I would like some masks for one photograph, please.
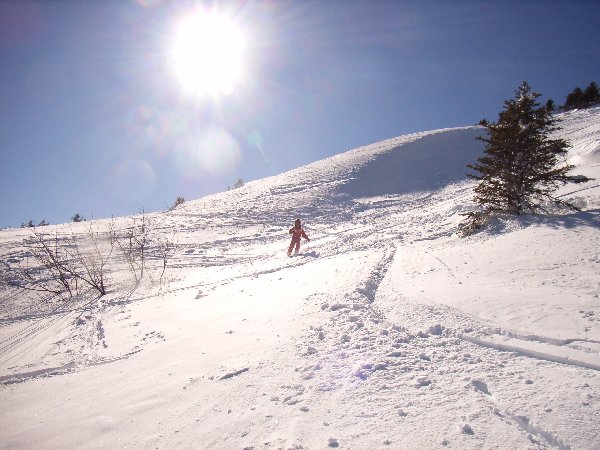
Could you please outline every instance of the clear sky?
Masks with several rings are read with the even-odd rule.
[[[77,212],[90,219],[166,209],[180,195],[189,200],[225,190],[239,178],[248,181],[273,175],[362,145],[413,132],[475,124],[481,119],[496,120],[504,102],[525,79],[538,92],[560,104],[574,87],[584,88],[592,81],[600,82],[600,1],[350,1],[265,1],[208,2],[147,0],[97,1],[56,0],[52,1],[1,0],[0,9],[0,227],[17,226],[30,220],[66,223]],[[183,23],[200,10],[215,23],[214,17],[226,18],[241,43],[235,75],[218,72],[213,83],[227,78],[229,88],[195,90],[184,82],[174,56]],[[228,51],[222,43],[228,39],[217,34],[209,38],[207,54]],[[204,59],[187,69],[196,79],[209,70]]]

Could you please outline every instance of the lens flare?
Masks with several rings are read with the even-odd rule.
[[[125,200],[136,201],[142,200],[153,190],[156,180],[156,175],[151,165],[146,161],[134,159],[130,159],[121,163],[113,172],[110,178],[111,186],[114,192],[121,198]]]
[[[162,111],[156,108],[145,106],[140,106],[130,112],[127,119],[126,126],[127,133],[131,136],[135,145],[134,147],[137,151],[147,153],[151,151],[154,156],[162,156],[168,152],[173,145],[186,131],[189,126],[189,120],[181,115],[170,111]]]
[[[261,133],[257,131],[253,131],[248,135],[247,140],[249,144],[257,148],[261,154],[265,162],[268,163],[268,159],[264,151],[263,145],[264,139]]]
[[[228,132],[221,128],[217,127],[211,127],[201,131],[195,138],[189,140],[183,151],[179,153],[179,161],[181,168],[185,172],[189,173],[191,169],[195,171],[200,170],[215,176],[231,173],[236,169],[241,160],[241,153],[240,148],[237,142]]]
[[[137,4],[145,8],[154,8],[162,5],[165,2],[162,0],[135,0]]]

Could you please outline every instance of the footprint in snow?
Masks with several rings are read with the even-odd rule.
[[[461,431],[465,434],[474,435],[474,432],[472,428],[469,424],[465,424],[461,426]]]
[[[439,324],[437,324],[428,328],[428,330],[430,334],[438,336],[441,336],[444,330],[444,327]]]
[[[420,378],[418,378],[415,384],[415,387],[419,388],[428,386],[432,383],[431,382],[428,378],[424,377]]]
[[[491,394],[486,383],[480,380],[476,379],[473,379],[471,383],[473,387],[474,387],[476,391],[481,392],[487,395],[491,395]]]
[[[369,374],[368,372],[361,369],[358,369],[354,374],[356,377],[362,380],[366,380],[368,378]]]

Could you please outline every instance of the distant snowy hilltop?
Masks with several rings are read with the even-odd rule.
[[[483,154],[482,127],[444,129],[403,136],[360,148],[220,194],[186,202],[167,212],[0,232],[0,448],[320,449],[545,448],[598,449],[600,434],[600,107],[563,113],[559,136],[571,142],[568,160],[580,174],[597,179],[584,185],[566,185],[558,193],[583,211],[496,219],[487,230],[464,239],[456,234],[461,215],[472,207],[474,181],[466,179],[467,166]],[[287,257],[288,229],[300,218],[311,241],[303,244],[297,257]]]

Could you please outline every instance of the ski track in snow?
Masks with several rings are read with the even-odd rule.
[[[174,236],[165,283],[157,283],[161,259],[152,255],[147,284],[133,288],[125,279],[123,266],[111,272],[119,284],[113,295],[69,304],[47,304],[7,289],[0,291],[0,398],[16,410],[24,406],[11,396],[44,389],[54,392],[72,379],[85,386],[85,374],[105,374],[117,387],[122,373],[140,375],[141,388],[120,403],[136,426],[121,422],[121,435],[108,425],[107,412],[88,418],[86,441],[69,436],[45,442],[48,448],[92,446],[115,448],[126,442],[132,447],[185,448],[291,448],[593,448],[600,439],[598,428],[600,385],[600,356],[598,286],[579,273],[577,313],[567,317],[578,326],[569,337],[513,328],[480,316],[475,289],[464,291],[467,298],[460,303],[469,275],[485,267],[463,259],[480,257],[479,250],[502,236],[564,228],[582,233],[599,228],[594,210],[600,206],[594,189],[567,192],[590,209],[574,218],[495,224],[487,234],[472,238],[468,248],[455,235],[460,213],[468,210],[473,185],[464,179],[462,169],[482,148],[470,142],[482,129],[470,128],[415,134],[368,146],[229,192],[186,203],[171,212],[151,214],[146,218],[156,236]],[[600,109],[567,114],[564,135],[575,140],[573,159],[593,159],[599,150]],[[288,223],[297,215],[304,219],[311,242],[302,247],[300,257],[286,257]],[[19,245],[27,230],[0,233],[3,261],[20,262],[27,257]],[[515,291],[530,282],[525,263],[509,271],[493,266],[479,278],[482,288],[500,272],[511,277]],[[544,267],[541,259],[530,273],[554,275],[578,268],[565,262]],[[29,432],[33,443],[42,442],[49,429],[64,430],[56,423]],[[0,436],[0,447],[15,445],[24,434]],[[570,294],[569,284],[550,280],[558,296]],[[593,252],[600,248],[589,233],[582,238]],[[243,303],[267,303],[254,315]],[[534,235],[540,249],[552,240]],[[584,261],[588,265],[600,264],[597,253]],[[69,403],[61,413],[72,421],[78,410],[69,415]],[[11,431],[28,422],[10,421]],[[256,323],[248,335],[243,327]]]
[[[418,400],[407,394],[406,407],[390,404],[387,411],[383,408],[386,403],[381,396],[387,391],[401,386],[406,396],[406,385],[417,394],[424,389],[432,396],[439,397],[433,403],[437,405],[447,405],[450,400],[448,391],[436,392],[446,384],[451,385],[456,384],[447,380],[461,375],[444,367],[446,360],[461,357],[468,364],[494,366],[499,358],[494,352],[485,355],[460,339],[455,338],[453,333],[438,325],[419,331],[411,330],[405,326],[387,323],[384,315],[376,307],[370,297],[377,287],[365,294],[362,285],[371,283],[384,271],[388,257],[385,252],[381,260],[355,290],[332,304],[322,303],[321,310],[332,317],[327,325],[311,328],[307,339],[297,344],[298,353],[310,360],[310,364],[297,368],[302,380],[272,399],[287,405],[312,404],[309,393],[320,393],[343,392],[339,401],[345,404],[361,404],[359,399],[365,395],[380,396],[378,410],[356,412],[356,417],[366,420],[381,421],[391,414],[406,418],[409,414],[419,417]],[[528,433],[532,442],[538,440],[551,447],[570,448],[555,434],[533,424],[527,416],[510,412],[507,408],[499,409],[499,402],[493,402],[488,412],[497,416]],[[464,387],[453,395],[458,398],[464,394]],[[311,410],[312,406],[305,406],[306,411]]]

